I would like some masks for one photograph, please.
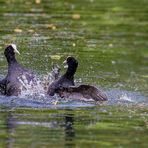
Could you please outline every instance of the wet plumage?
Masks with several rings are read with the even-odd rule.
[[[4,52],[6,58],[8,63],[8,72],[6,77],[1,81],[0,82],[0,86],[3,91],[3,95],[12,96],[16,96],[20,94],[22,89],[23,89],[26,83],[28,84],[31,83],[33,84],[36,83],[36,79],[34,74],[29,70],[22,67],[17,61],[15,57],[15,53],[19,53],[17,49],[15,44],[10,44],[12,45],[7,46]]]
[[[52,96],[56,93],[56,91],[62,87],[65,87],[66,88],[70,86],[74,86],[75,85],[74,82],[74,75],[78,66],[78,64],[77,60],[73,57],[68,57],[65,62],[67,63],[68,67],[64,75],[63,75],[59,78],[49,85],[48,91],[47,93]]]
[[[52,83],[51,84],[48,89],[48,94],[51,95],[57,94],[62,98],[67,98],[83,100],[84,99],[90,100],[92,99],[96,101],[106,101],[107,99],[107,97],[105,93],[101,90],[94,86],[90,85],[83,84],[78,86],[75,86],[74,81],[74,75],[78,66],[78,61],[73,57],[68,57],[66,60],[66,62],[68,66],[66,73],[58,79],[56,80]]]

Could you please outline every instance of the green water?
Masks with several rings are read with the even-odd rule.
[[[148,0],[67,0],[42,0],[38,3],[32,0],[0,0],[0,78],[7,74],[7,64],[3,52],[7,44],[12,43],[16,43],[21,54],[17,57],[18,61],[25,67],[32,69],[40,75],[45,74],[50,71],[52,62],[58,63],[64,72],[61,62],[69,55],[75,56],[79,62],[79,67],[76,74],[76,79],[77,83],[82,83],[91,84],[102,87],[105,90],[120,90],[141,93],[141,96],[148,96],[148,29]],[[142,103],[135,105],[108,105],[89,107],[71,108],[70,103],[68,109],[64,108],[60,109],[52,109],[18,108],[9,108],[2,106],[0,108],[0,147],[54,147],[120,147],[138,147],[148,147],[148,111],[147,104]]]
[[[12,110],[8,112],[5,109],[1,111],[0,118],[1,116],[1,131],[0,135],[1,139],[0,146],[3,147],[20,147],[24,148],[29,147],[76,147],[127,147],[131,148],[132,147],[136,148],[143,147],[147,147],[147,143],[148,121],[148,117],[147,115],[148,109],[138,108],[136,106],[128,108],[126,107],[115,107],[107,107],[85,108],[78,108],[74,110],[66,109],[68,110],[26,110],[22,109],[18,110]]]

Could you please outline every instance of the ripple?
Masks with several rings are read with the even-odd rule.
[[[37,93],[33,95],[29,92],[24,95],[16,97],[12,96],[13,97],[0,96],[0,105],[3,106],[9,107],[13,107],[18,108],[16,107],[42,108],[48,108],[52,109],[59,108],[69,108],[88,107],[98,105],[119,105],[140,104],[145,103],[145,105],[148,105],[148,98],[145,98],[147,97],[141,95],[140,93],[122,90],[107,90],[106,93],[108,97],[108,101],[104,103],[98,102],[97,103],[91,100],[79,100],[74,98],[70,99],[66,99],[60,98],[56,96],[52,97],[46,96],[48,95],[43,95],[39,93],[37,95]]]

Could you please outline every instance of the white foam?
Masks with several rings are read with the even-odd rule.
[[[36,80],[36,81],[31,80],[31,81],[28,82],[28,81],[25,75],[21,75],[23,76],[19,77],[19,81],[21,82],[21,97],[25,97],[29,98],[27,97],[31,98],[38,97],[40,98],[45,97],[45,93],[46,95],[45,90],[43,84],[42,82],[41,84],[41,80],[37,79]]]
[[[130,98],[132,97],[128,97],[127,94],[123,94],[118,98],[121,100],[129,101],[130,102],[135,102]]]

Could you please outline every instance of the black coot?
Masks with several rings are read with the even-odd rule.
[[[68,65],[68,69],[67,69],[66,73],[57,80],[52,83],[51,84],[48,89],[48,94],[51,95],[57,94],[62,98],[70,98],[82,100],[85,99],[89,100],[92,99],[96,101],[106,101],[107,99],[107,97],[105,93],[101,90],[94,86],[90,85],[83,84],[78,86],[75,86],[74,81],[74,75],[78,66],[78,64],[77,60],[73,57],[68,57],[66,61],[67,65]]]
[[[48,91],[47,93],[51,96],[53,96],[59,89],[63,87],[66,88],[70,86],[74,86],[74,75],[78,66],[78,64],[77,60],[73,57],[68,57],[64,63],[66,63],[68,67],[65,74],[63,75],[59,78],[49,85]]]
[[[20,94],[22,89],[25,88],[26,83],[29,84],[35,84],[36,82],[36,78],[34,74],[31,71],[24,68],[18,63],[15,57],[15,53],[18,53],[19,55],[19,51],[17,49],[15,44],[10,44],[12,45],[7,46],[4,52],[6,58],[8,63],[8,72],[6,77],[1,81],[0,82],[0,86],[3,91],[3,95],[12,96],[16,96]]]

